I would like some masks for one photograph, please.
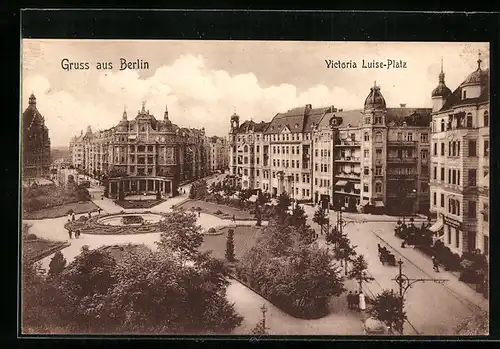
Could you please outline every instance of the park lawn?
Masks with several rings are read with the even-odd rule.
[[[23,219],[29,219],[33,220],[42,219],[63,217],[63,216],[67,215],[69,210],[73,210],[77,214],[85,213],[90,212],[96,212],[100,208],[91,201],[83,201],[81,202],[69,203],[64,205],[47,208],[32,212],[27,213],[23,213]]]
[[[234,229],[234,247],[235,257],[238,259],[242,257],[250,248],[254,246],[260,236],[262,235],[261,228],[253,226],[240,226],[236,227],[226,227],[222,228],[223,234],[213,236],[205,234],[203,243],[199,249],[204,252],[211,250],[212,252],[212,256],[219,259],[224,259],[225,257],[227,234],[229,229]]]
[[[22,251],[24,259],[31,262],[35,262],[40,260],[68,246],[68,242],[54,241],[42,239],[38,239],[36,240],[24,240],[23,243]]]
[[[236,220],[255,220],[255,215],[243,210],[228,206],[199,200],[190,200],[179,206],[186,210],[196,209],[197,207],[201,207],[203,213],[210,214],[222,219],[230,219],[234,216]],[[221,214],[214,213],[220,210],[223,213]]]

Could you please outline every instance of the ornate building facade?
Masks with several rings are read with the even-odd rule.
[[[454,252],[460,254],[478,249],[487,255],[489,251],[489,172],[490,136],[489,123],[490,103],[489,82],[490,74],[489,69],[483,69],[479,57],[477,69],[473,72],[452,92],[445,84],[445,75],[442,68],[439,77],[439,84],[432,94],[433,105],[431,151],[431,212],[436,215],[436,222],[431,228],[439,239]]]
[[[93,132],[89,126],[86,133],[77,138],[72,139],[72,150],[82,146],[82,159],[80,163],[78,150],[73,152],[74,167],[80,166],[84,171],[94,176],[106,175],[108,178],[108,191],[110,197],[116,197],[121,191],[125,195],[129,193],[154,193],[159,191],[165,196],[176,195],[178,186],[182,183],[204,177],[208,172],[208,161],[205,131],[188,128],[181,128],[171,122],[166,108],[163,120],[157,120],[154,115],[150,114],[143,103],[142,108],[134,119],[129,120],[125,110],[118,125],[106,130]]]
[[[334,207],[343,207],[351,211],[360,211],[375,208],[386,211],[414,213],[418,212],[427,213],[429,198],[429,142],[431,108],[388,108],[378,86],[374,86],[370,91],[362,110],[344,111],[333,106],[313,109],[311,105],[277,114],[270,122],[257,124],[246,120],[240,127],[238,115],[231,116],[230,148],[231,174],[242,179],[242,187],[266,191],[275,196],[285,191],[294,199],[316,203],[325,202]]]
[[[208,151],[209,157],[209,167],[211,171],[223,171],[228,168],[229,156],[228,145],[226,139],[222,137],[213,136],[208,138],[208,142],[209,147]]]
[[[50,152],[50,141],[48,128],[45,124],[45,120],[38,110],[36,104],[36,97],[32,93],[29,99],[29,105],[22,115],[22,178],[45,177],[49,175],[51,161]]]

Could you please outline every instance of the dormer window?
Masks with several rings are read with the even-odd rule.
[[[297,122],[295,125],[295,128],[298,128],[299,126],[299,124]]]

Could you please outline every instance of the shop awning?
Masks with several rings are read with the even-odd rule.
[[[360,184],[359,183],[355,183],[354,185],[354,189],[359,190],[360,190]]]
[[[442,229],[444,224],[444,223],[442,219],[438,219],[429,229],[430,231],[435,233]]]
[[[375,201],[375,205],[373,206],[378,207],[383,207],[385,206],[383,202],[381,201]]]
[[[336,182],[335,186],[343,186],[347,185],[348,182],[345,180],[340,180]]]

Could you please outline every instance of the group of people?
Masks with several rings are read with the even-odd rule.
[[[80,234],[80,230],[76,230],[75,233],[75,238],[79,239],[77,238],[79,238],[81,233]],[[69,238],[72,239],[73,232],[71,231],[73,230],[68,230]]]
[[[355,309],[359,311],[362,311],[366,309],[366,305],[364,293],[356,291],[353,294],[351,290],[347,295],[347,301],[349,310],[350,309]]]

